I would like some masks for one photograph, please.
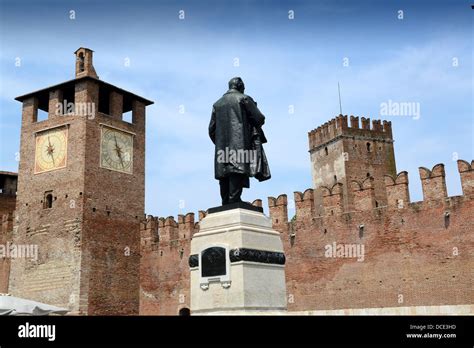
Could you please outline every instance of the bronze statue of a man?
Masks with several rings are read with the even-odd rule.
[[[222,205],[240,202],[243,187],[249,188],[249,177],[254,177],[260,181],[268,180],[271,176],[267,160],[262,145],[267,141],[261,127],[265,121],[265,117],[258,108],[256,103],[251,97],[244,94],[245,87],[241,77],[234,77],[229,82],[229,89],[213,106],[212,114],[209,126],[209,135],[215,146],[215,178],[219,180]]]

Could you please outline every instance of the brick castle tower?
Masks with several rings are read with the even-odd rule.
[[[140,220],[144,217],[145,177],[145,109],[151,101],[100,80],[93,66],[93,50],[81,47],[75,52],[76,60],[75,79],[15,98],[23,104],[16,215],[14,223],[13,243],[38,246],[38,258],[12,258],[9,291],[11,295],[69,308],[74,314],[139,314],[139,274]],[[38,109],[48,113],[47,119],[38,121]],[[122,115],[131,110],[132,123],[124,121]]]
[[[350,127],[346,116],[340,115],[309,133],[309,150],[311,158],[313,185],[315,189],[325,186],[330,189],[335,185],[342,184],[345,211],[353,211],[353,189],[356,185],[373,187],[375,199],[374,207],[386,205],[387,201],[384,179],[384,175],[389,174],[396,178],[396,168],[392,135],[391,122],[377,120],[373,120],[371,128],[369,118],[361,118],[361,128],[359,124],[359,117],[350,116]]]

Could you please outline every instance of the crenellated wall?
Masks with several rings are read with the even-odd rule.
[[[338,137],[343,136],[363,136],[372,138],[376,137],[381,139],[392,140],[392,130],[390,121],[382,120],[372,120],[372,128],[371,125],[370,118],[360,117],[361,123],[359,127],[359,117],[350,116],[350,125],[348,125],[348,115],[339,115],[308,133],[310,150],[317,148],[320,146],[324,145]]]
[[[313,183],[313,188],[317,190],[321,187],[329,188],[338,183],[342,184],[344,209],[350,211],[359,209],[355,205],[356,196],[366,193],[358,189],[354,181],[361,185],[367,178],[372,177],[371,184],[374,195],[371,199],[376,206],[387,204],[387,199],[384,181],[384,175],[396,176],[396,167],[391,122],[384,120],[371,120],[365,117],[360,117],[350,116],[350,124],[348,124],[348,116],[340,115],[308,133],[309,145]],[[320,214],[321,193],[317,192],[315,197],[316,209]]]
[[[458,168],[461,177],[461,181],[463,193],[466,196],[474,195],[474,161],[471,161],[470,165],[467,161],[461,160],[457,160]]]
[[[404,205],[410,202],[410,198],[408,186],[408,174],[406,171],[402,171],[394,178],[390,175],[385,175],[385,183],[387,195],[387,205],[390,207],[398,207],[403,208]]]
[[[276,198],[272,197],[268,197],[268,204],[270,211],[272,211],[271,217],[273,226],[280,226],[284,225],[288,223],[288,207],[287,209],[288,202],[286,194],[282,194]]]
[[[314,197],[307,190],[305,195],[295,192],[296,220],[284,226],[278,224],[273,227],[281,232],[287,258],[287,289],[290,311],[330,309],[473,304],[474,300],[472,281],[474,265],[474,209],[473,192],[469,190],[473,182],[473,167],[461,159],[458,164],[464,196],[446,197],[444,166],[439,164],[431,170],[420,168],[420,178],[423,186],[424,200],[419,202],[409,202],[408,172],[400,172],[396,178],[385,176],[388,204],[384,206],[375,206],[371,177],[361,182],[355,181],[351,183],[354,194],[354,211],[342,212],[342,192],[340,184],[322,188],[323,214],[308,215],[309,207],[313,206]],[[362,260],[344,255],[327,256],[328,247],[335,244],[364,250]],[[270,206],[270,215],[285,221],[288,217],[282,216],[283,206]]]
[[[432,200],[441,199],[447,197],[447,191],[446,186],[444,164],[437,164],[430,170],[424,167],[419,167],[419,172],[422,184],[423,197],[425,201]]]
[[[140,315],[154,315],[158,314],[177,315],[181,308],[189,308],[190,304],[189,291],[190,283],[188,262],[191,238],[198,230],[198,225],[195,221],[194,213],[189,213],[185,215],[179,215],[177,223],[173,217],[161,218],[149,216],[140,224],[141,246],[140,277]],[[199,212],[200,220],[204,217],[205,212]]]
[[[342,183],[294,193],[295,217],[288,221],[288,196],[268,197],[268,206],[274,229],[280,231],[286,254],[286,270],[288,301],[288,310],[295,311],[395,307],[462,305],[474,303],[474,293],[472,286],[472,270],[474,266],[474,217],[473,166],[459,159],[458,164],[464,196],[446,197],[444,166],[440,163],[431,169],[419,168],[425,200],[410,203],[407,172],[401,172],[395,177],[387,174],[384,178],[387,200],[387,205],[376,205],[372,176],[360,181],[352,181],[350,189],[354,198],[353,210],[345,210]],[[142,245],[140,314],[177,315],[180,308],[189,308],[189,269],[188,262],[190,239],[199,229],[199,222],[195,223],[193,213],[178,216],[178,223],[173,217],[161,218],[148,217],[141,227]],[[262,200],[256,200],[253,204],[261,207]],[[328,253],[336,245],[335,253]],[[200,211],[200,220],[206,212]]]

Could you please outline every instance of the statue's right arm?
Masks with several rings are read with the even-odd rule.
[[[250,119],[251,124],[257,127],[261,127],[264,124],[265,120],[265,116],[261,113],[256,104],[251,97],[247,96],[243,99],[243,104],[245,108]]]
[[[213,108],[211,118],[209,126],[209,134],[210,138],[215,145],[215,141],[216,123],[216,114],[214,106]]]

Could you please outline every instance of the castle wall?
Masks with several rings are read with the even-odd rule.
[[[0,247],[4,253],[9,241],[11,242],[13,226],[13,217],[16,205],[17,177],[17,173],[5,172],[0,172],[0,216],[1,220],[0,233]],[[0,293],[7,293],[8,289],[10,272],[10,258],[0,256]]]
[[[5,214],[11,214],[15,210],[16,204],[17,179],[17,173],[5,172],[0,171],[0,216],[3,216]]]
[[[2,219],[0,231],[0,246],[4,246],[6,248],[8,242],[12,240],[13,220],[13,214],[3,214]],[[10,258],[0,257],[0,293],[8,293],[9,280],[10,276]]]
[[[387,313],[407,312],[403,308],[416,307],[420,313],[431,308],[459,308],[474,303],[474,293],[472,289],[472,270],[474,266],[474,194],[445,198],[441,179],[426,185],[424,191],[431,199],[418,202],[409,202],[408,173],[402,172],[395,177],[385,175],[384,182],[389,205],[375,207],[375,194],[371,179],[353,183],[354,205],[357,209],[348,212],[343,209],[343,192],[341,183],[322,190],[322,214],[315,207],[315,191],[311,189],[294,194],[296,213],[295,220],[288,222],[287,196],[269,197],[268,203],[274,229],[281,233],[286,255],[286,276],[288,300],[288,310],[303,313],[326,313],[338,309],[361,314],[365,309],[377,312],[383,307],[392,307]],[[184,249],[184,255],[188,255],[189,239],[179,238],[180,224],[175,223],[172,217],[160,220],[153,240],[147,233],[148,229],[142,228],[141,296],[140,313],[174,315],[184,306],[188,306],[189,271],[185,256],[180,260],[178,251]],[[460,173],[463,187],[471,187],[472,167],[463,160],[460,164]],[[429,172],[436,173],[429,178],[439,178],[441,166],[437,165]],[[179,294],[185,294],[184,304],[179,302]],[[328,253],[335,244],[337,249],[335,255]],[[336,253],[341,244],[346,252]],[[420,170],[420,180],[426,180],[424,173]],[[194,229],[194,234],[198,229],[198,225]]]
[[[298,214],[299,204],[296,205],[296,221],[286,226],[274,226],[282,233],[287,259],[287,287],[290,311],[317,309],[361,308],[407,306],[458,305],[474,303],[474,295],[471,282],[474,265],[474,215],[474,203],[472,195],[445,198],[444,173],[437,164],[433,169],[430,184],[424,184],[425,195],[431,199],[419,202],[409,203],[407,172],[400,173],[397,178],[386,180],[391,205],[375,208],[371,202],[374,195],[371,185],[357,185],[355,198],[356,212],[346,212],[339,215],[326,214],[308,219],[306,214]],[[364,246],[364,260],[339,256],[331,257],[326,254],[326,246],[334,244]],[[326,201],[334,207],[341,198],[335,193],[334,202],[330,203],[331,195],[327,194]],[[295,193],[295,199],[300,197],[300,193]],[[420,179],[426,180],[423,172]],[[464,172],[471,172],[471,167]]]
[[[140,274],[140,315],[178,315],[180,308],[190,308],[190,274],[188,261],[190,249],[191,236],[198,231],[197,225],[194,221],[194,214],[190,213],[184,216],[180,215],[177,222],[171,217],[158,219],[150,216],[141,224],[141,251]]]

